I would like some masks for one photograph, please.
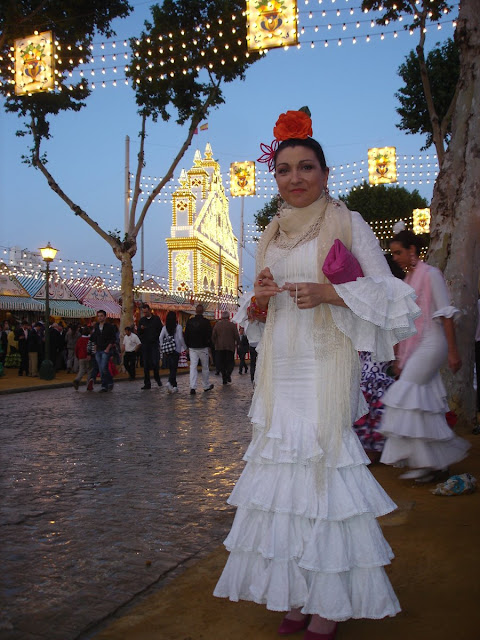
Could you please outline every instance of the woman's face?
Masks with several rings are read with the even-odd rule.
[[[406,248],[399,242],[394,241],[390,243],[390,249],[393,260],[397,263],[400,268],[404,269],[411,265],[412,252],[416,256],[415,247],[413,246]]]
[[[295,207],[304,208],[316,201],[320,196],[327,184],[329,168],[322,170],[319,161],[313,150],[303,146],[286,147],[278,153],[276,162],[275,177],[281,197],[289,204]]]

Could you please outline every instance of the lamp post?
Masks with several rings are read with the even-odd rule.
[[[52,380],[55,376],[55,370],[54,363],[51,362],[49,358],[50,352],[50,345],[49,322],[50,315],[49,294],[50,264],[54,259],[58,250],[52,247],[49,242],[46,247],[40,249],[42,257],[46,264],[46,268],[45,272],[46,276],[45,303],[45,357],[41,364],[39,371],[39,378],[46,380]]]

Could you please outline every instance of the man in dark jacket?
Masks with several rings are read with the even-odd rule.
[[[229,320],[229,311],[222,311],[222,319],[218,321],[213,330],[212,336],[212,340],[215,346],[217,362],[216,364],[217,368],[222,374],[223,384],[231,383],[231,375],[234,368],[234,359],[235,349],[240,343],[240,337],[236,325]]]
[[[214,387],[209,381],[209,349],[211,342],[212,329],[209,321],[203,315],[204,309],[203,305],[198,304],[196,308],[196,315],[188,320],[185,329],[185,343],[189,349],[190,361],[190,394],[196,394],[196,389],[198,372],[197,367],[200,360],[202,368],[202,380],[204,391],[208,392]]]
[[[53,364],[56,371],[62,368],[64,363],[63,352],[65,344],[62,328],[58,323],[52,323],[48,330],[49,332],[49,353],[48,357]]]
[[[38,376],[38,372],[39,356],[41,344],[40,329],[37,322],[29,331],[27,341],[28,352],[29,362],[29,376],[34,377]]]
[[[138,331],[138,335],[142,343],[142,347],[144,374],[144,383],[143,390],[151,389],[150,372],[152,368],[154,378],[158,385],[162,387],[159,371],[160,358],[159,337],[163,326],[159,317],[153,314],[150,307],[147,303],[143,303],[142,307],[144,315],[139,322]]]
[[[245,360],[246,355],[249,353],[249,343],[243,327],[239,327],[240,342],[237,348],[237,351],[240,362],[239,365],[239,373],[241,376],[244,368],[246,374],[248,372],[248,366]]]
[[[29,322],[25,319],[23,319],[20,327],[15,331],[15,336],[18,342],[18,350],[20,354],[21,359],[18,374],[21,377],[24,373],[28,376],[29,372],[28,342],[28,336],[31,330]]]
[[[113,389],[113,378],[109,369],[109,362],[115,350],[116,338],[116,332],[115,328],[111,323],[107,321],[106,312],[100,309],[97,313],[97,318],[98,322],[96,323],[90,339],[95,343],[96,347],[95,357],[101,377],[101,392],[106,392]]]

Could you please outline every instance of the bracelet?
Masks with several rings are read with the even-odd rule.
[[[256,297],[252,295],[251,303],[247,311],[250,311],[251,315],[258,316],[262,318],[266,318],[268,312],[268,308],[266,309],[261,309],[258,305],[256,301]]]

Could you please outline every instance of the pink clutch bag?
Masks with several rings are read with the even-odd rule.
[[[327,255],[322,269],[324,274],[332,284],[340,284],[356,280],[359,277],[363,277],[363,273],[360,264],[356,258],[345,246],[339,239],[336,239],[333,244]]]

